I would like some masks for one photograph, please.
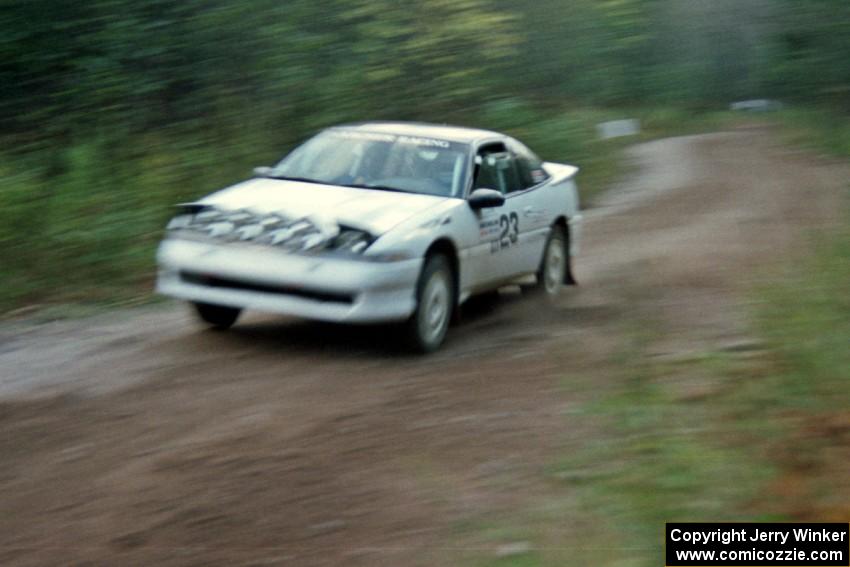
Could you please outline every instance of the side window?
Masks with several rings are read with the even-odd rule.
[[[526,147],[515,140],[511,140],[510,144],[510,148],[516,157],[516,165],[521,184],[523,189],[535,186],[545,181],[549,177],[543,168],[542,160],[539,158]]]
[[[517,163],[513,155],[509,153],[498,161],[498,166],[501,174],[504,180],[505,192],[508,193],[519,191],[525,188],[521,181],[517,167]]]
[[[509,152],[502,143],[488,145],[481,148],[476,157],[476,168],[473,189],[484,188],[494,189],[504,194],[524,189],[523,184],[516,166],[516,162],[513,155]]]
[[[476,159],[476,171],[473,189],[485,188],[494,189],[504,193],[501,184],[495,159],[492,157],[497,154],[489,153],[479,153]]]

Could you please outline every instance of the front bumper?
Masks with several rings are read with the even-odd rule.
[[[318,320],[344,322],[384,322],[404,320],[415,310],[415,288],[422,265],[422,259],[383,263],[352,259],[290,254],[273,248],[253,245],[209,243],[167,238],[160,246],[157,255],[159,267],[157,293],[186,300],[298,316]]]

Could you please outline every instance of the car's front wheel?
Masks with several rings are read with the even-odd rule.
[[[206,323],[217,329],[226,330],[235,323],[241,313],[241,309],[237,308],[197,302],[194,302],[193,305],[198,316]]]
[[[427,258],[418,282],[416,292],[416,309],[407,323],[406,333],[409,345],[416,351],[423,353],[433,352],[444,342],[455,304],[452,266],[444,255],[436,254]]]

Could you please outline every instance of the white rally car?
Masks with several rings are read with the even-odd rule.
[[[453,312],[470,297],[535,274],[540,292],[555,295],[563,283],[573,283],[571,259],[576,252],[581,218],[575,181],[577,167],[544,162],[512,137],[490,131],[428,124],[377,122],[332,127],[304,142],[274,167],[256,168],[254,178],[185,205],[171,222],[158,251],[159,273],[157,287],[160,293],[192,302],[201,318],[215,327],[228,328],[245,308],[338,322],[402,322],[413,348],[431,352],[443,342]]]

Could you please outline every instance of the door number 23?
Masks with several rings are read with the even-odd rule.
[[[498,239],[491,242],[491,253],[495,253],[501,250],[509,248],[517,243],[519,230],[519,219],[516,212],[501,215],[499,220],[500,234]]]

